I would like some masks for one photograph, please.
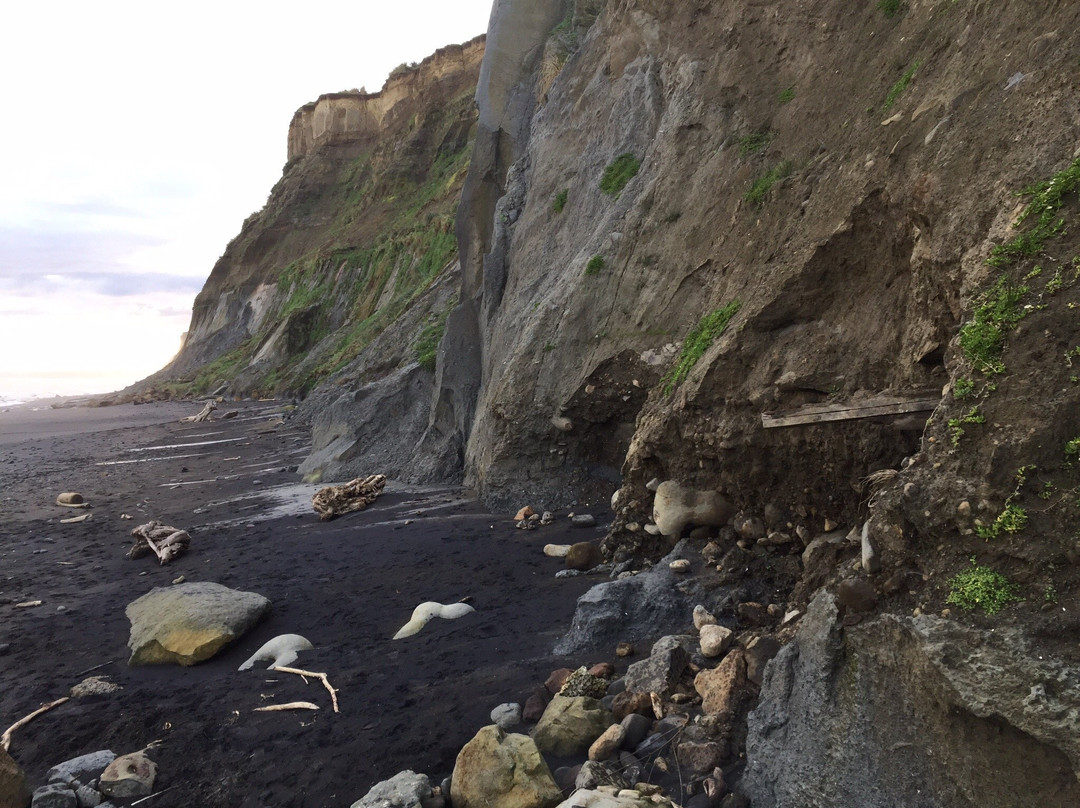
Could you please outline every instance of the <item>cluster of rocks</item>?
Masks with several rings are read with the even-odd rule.
[[[678,805],[687,808],[741,808],[747,801],[729,788],[744,766],[746,714],[755,702],[765,666],[781,647],[781,642],[754,627],[737,633],[700,605],[683,611],[683,624],[693,623],[695,630],[663,637],[652,645],[648,657],[630,664],[623,676],[616,677],[614,664],[605,661],[588,668],[555,670],[522,704],[501,704],[491,712],[492,724],[481,729],[459,752],[452,776],[436,786],[424,775],[406,771],[376,786],[352,808],[479,808],[581,808],[631,808],[635,806]],[[633,644],[623,641],[617,651],[618,656],[633,654]]]
[[[152,794],[157,771],[156,764],[142,750],[118,757],[110,750],[100,750],[58,764],[47,771],[46,784],[34,791],[30,800],[31,808],[113,808],[115,801],[122,803]],[[27,805],[25,795],[21,802],[17,800],[3,803],[18,806]]]
[[[554,523],[555,515],[549,511],[545,511],[541,514],[537,513],[531,506],[523,506],[514,517],[515,525],[517,529],[531,530]],[[595,527],[597,523],[595,516],[586,513],[578,514],[570,513],[568,517],[574,527],[588,528]]]

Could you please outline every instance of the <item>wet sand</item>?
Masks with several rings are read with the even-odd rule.
[[[562,562],[543,556],[542,545],[600,538],[601,532],[571,528],[566,518],[536,531],[517,531],[508,514],[492,515],[454,489],[412,489],[392,484],[368,510],[322,524],[309,507],[316,486],[298,483],[294,468],[307,451],[309,434],[273,401],[222,406],[241,409],[235,420],[182,424],[177,419],[199,411],[192,403],[27,412],[26,407],[0,411],[0,643],[11,647],[0,659],[0,729],[61,695],[88,675],[102,675],[124,688],[121,692],[70,701],[15,732],[11,753],[37,787],[52,764],[105,747],[121,755],[161,741],[151,755],[159,766],[157,790],[166,789],[151,805],[348,806],[376,783],[408,767],[440,779],[450,774],[457,753],[501,702],[522,701],[556,667],[591,664],[607,657],[553,658],[551,645],[568,628],[576,600],[597,578],[555,579]],[[179,576],[261,593],[274,603],[270,618],[215,658],[196,667],[128,667],[126,604],[157,586],[167,586]],[[268,639],[282,633],[302,633],[316,646],[296,664],[326,674],[339,692],[341,714],[333,714],[326,691],[295,676],[236,668]],[[130,528],[154,517],[192,534],[191,552],[163,568],[151,557],[129,560]],[[421,601],[453,602],[468,596],[478,612],[455,621],[435,620],[414,638],[389,640]],[[80,513],[53,504],[61,491],[80,491],[93,506],[87,522],[61,525],[60,520]],[[323,707],[319,712],[253,713],[262,703],[309,700]],[[14,604],[34,600],[43,605],[19,609]]]

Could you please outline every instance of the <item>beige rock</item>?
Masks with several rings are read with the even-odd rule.
[[[171,663],[189,666],[208,659],[256,625],[270,610],[271,602],[259,594],[233,590],[219,584],[208,582],[194,582],[167,587],[158,587],[126,606],[126,614],[131,623],[131,632],[128,644],[132,651],[129,666]]]
[[[668,538],[678,538],[687,524],[718,526],[723,526],[731,516],[732,508],[725,498],[716,490],[700,491],[684,487],[671,479],[658,485],[653,504],[653,520],[661,533]]]
[[[16,808],[24,808],[30,804],[31,794],[25,775],[20,767],[4,748],[0,745],[0,806]]]
[[[691,566],[690,561],[686,559],[677,559],[669,562],[669,568],[673,571],[679,573],[684,573],[689,571]]]
[[[625,727],[621,724],[611,724],[593,743],[590,747],[588,753],[589,760],[596,761],[608,760],[616,754],[622,745],[626,736]]]
[[[746,684],[746,666],[743,654],[739,648],[727,655],[715,669],[702,671],[695,678],[694,687],[702,698],[702,710],[707,714],[732,713],[740,691]]]
[[[559,756],[568,756],[585,753],[590,746],[613,722],[612,713],[603,708],[599,700],[586,697],[566,697],[557,695],[552,700],[532,733],[537,746],[544,753]]]
[[[713,624],[702,625],[700,632],[700,646],[702,655],[709,658],[719,657],[727,651],[733,641],[734,633],[731,629]]]
[[[546,556],[558,558],[565,558],[569,552],[572,545],[564,545],[548,544],[544,546],[543,551]]]
[[[708,625],[716,625],[717,621],[715,616],[706,610],[702,604],[697,604],[693,611],[693,621],[696,629],[700,631],[703,626]]]
[[[519,521],[527,519],[535,514],[535,511],[529,506],[523,506],[517,513],[514,518],[514,521]]]
[[[118,757],[105,769],[100,778],[99,790],[106,796],[125,799],[147,796],[152,793],[157,771],[157,765],[141,751]]]
[[[506,733],[496,725],[483,728],[462,748],[457,757],[451,780],[451,791],[455,808],[547,808],[561,802],[562,795],[547,765],[533,740],[525,735]]]

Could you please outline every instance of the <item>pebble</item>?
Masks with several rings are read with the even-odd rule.
[[[490,720],[504,730],[508,730],[520,723],[522,715],[521,705],[516,703],[505,703],[499,705],[493,709],[490,715]]]
[[[627,642],[621,642],[617,644],[615,651],[616,656],[621,657],[627,657],[633,655],[634,651],[633,645]]]
[[[577,514],[572,518],[571,522],[574,527],[590,528],[596,526],[596,518],[591,514]]]
[[[669,563],[669,568],[673,571],[679,573],[684,573],[689,571],[691,565],[689,560],[685,559],[677,559]]]
[[[704,625],[716,625],[717,621],[716,617],[705,609],[704,605],[698,604],[693,611],[693,622],[696,629],[700,631]]]

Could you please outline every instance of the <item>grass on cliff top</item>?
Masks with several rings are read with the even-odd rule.
[[[1011,604],[1023,600],[1018,595],[1018,586],[1010,581],[1007,577],[985,566],[978,566],[972,557],[971,568],[958,573],[950,582],[950,592],[946,601],[968,611],[978,608],[992,616]]]
[[[618,157],[606,167],[599,184],[600,190],[604,193],[617,198],[626,185],[638,172],[640,168],[640,160],[631,153],[624,153]]]
[[[665,395],[670,395],[674,388],[685,378],[696,363],[717,338],[724,332],[730,321],[742,306],[739,300],[735,300],[707,315],[686,335],[679,358],[674,366],[663,379],[664,386],[663,391]]]

